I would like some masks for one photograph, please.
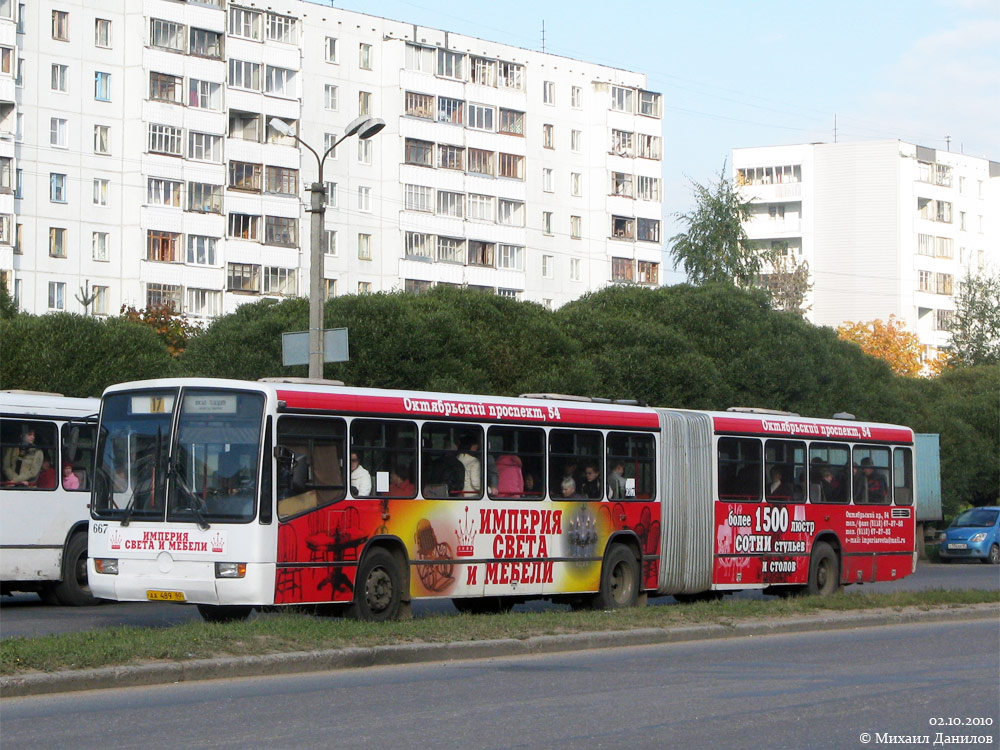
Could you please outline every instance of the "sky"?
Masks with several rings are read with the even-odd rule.
[[[462,3],[427,0],[324,0],[334,6],[540,51],[544,22],[546,52],[647,74],[648,88],[664,95],[664,243],[679,230],[675,215],[693,207],[691,181],[707,184],[719,174],[734,148],[834,140],[834,122],[838,141],[897,139],[937,149],[950,149],[1000,161],[1000,0],[842,0],[836,4],[804,0],[649,0],[584,1],[466,0]],[[667,272],[662,281],[673,284],[684,277]]]

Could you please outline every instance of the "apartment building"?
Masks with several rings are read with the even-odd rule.
[[[644,75],[297,0],[275,0],[266,5],[219,0],[0,0],[0,273],[26,312],[58,310],[115,315],[123,304],[139,307],[168,302],[191,318],[214,317],[255,299],[309,294],[309,186],[318,179],[317,158],[270,123],[276,117],[322,154],[359,115],[383,118],[388,125],[371,139],[347,138],[325,159],[324,282],[327,295],[395,290],[421,291],[435,284],[462,285],[556,306],[610,283],[659,284],[661,258],[662,165],[661,95],[647,90]]]
[[[846,321],[866,321],[896,316],[918,335],[928,355],[949,344],[948,324],[953,314],[960,283],[968,271],[1000,270],[1000,163],[893,140],[851,143],[824,143],[733,149],[733,177],[752,202],[752,216],[744,228],[750,240],[809,264],[812,287],[807,318],[819,325],[836,326]]]

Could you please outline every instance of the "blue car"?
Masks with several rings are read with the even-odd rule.
[[[943,563],[961,559],[979,559],[982,563],[1000,564],[1000,507],[990,507],[971,508],[957,516],[943,534],[938,549],[939,556]]]

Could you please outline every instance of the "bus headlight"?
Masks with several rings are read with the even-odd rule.
[[[216,578],[244,578],[246,574],[246,563],[222,562],[215,562],[215,572]]]
[[[97,573],[109,575],[118,575],[118,559],[110,558],[94,558],[95,569]]]

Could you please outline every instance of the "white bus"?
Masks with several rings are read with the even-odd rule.
[[[0,456],[3,462],[0,477],[0,589],[4,595],[17,591],[38,593],[45,602],[76,606],[94,604],[97,600],[90,592],[87,576],[87,521],[92,476],[97,413],[100,399],[64,397],[58,394],[8,390],[0,392]]]

